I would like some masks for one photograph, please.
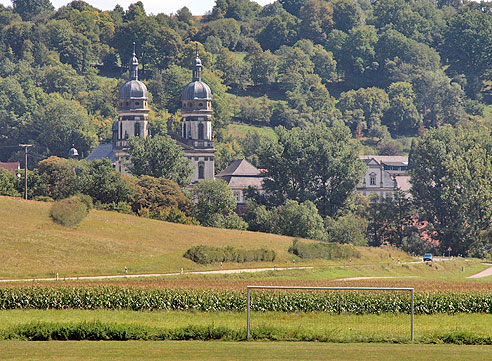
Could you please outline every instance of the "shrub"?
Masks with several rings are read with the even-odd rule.
[[[117,203],[113,202],[108,204],[103,204],[99,202],[98,201],[95,205],[96,209],[112,211],[125,214],[133,214],[133,212],[131,206],[126,202],[121,201]]]
[[[90,196],[89,198],[77,196],[72,197],[68,198],[55,202],[51,208],[50,214],[55,222],[68,227],[73,227],[80,223],[88,214],[93,201],[89,202]]]
[[[276,256],[276,252],[272,250],[262,249],[246,250],[228,246],[222,248],[205,246],[196,246],[187,250],[184,257],[201,264],[207,264],[219,262],[233,262],[240,263],[258,261],[270,262],[274,260]]]
[[[321,258],[330,260],[333,259],[339,259],[360,258],[360,252],[351,245],[345,245],[334,243],[301,243],[296,239],[294,239],[293,244],[289,249],[288,252],[298,256],[304,259],[310,259]]]

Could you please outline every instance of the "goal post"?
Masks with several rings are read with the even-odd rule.
[[[250,338],[250,331],[251,309],[251,290],[258,289],[264,289],[293,290],[324,290],[328,291],[333,290],[344,290],[349,291],[353,290],[372,291],[407,291],[411,293],[411,341],[415,340],[414,339],[414,288],[394,288],[362,287],[317,287],[295,286],[247,286],[247,340],[251,339]]]

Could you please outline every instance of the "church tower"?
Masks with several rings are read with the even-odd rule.
[[[133,137],[148,137],[148,94],[146,86],[138,80],[138,60],[135,53],[135,44],[132,58],[130,62],[130,75],[129,79],[119,90],[118,118],[113,124],[113,135],[112,140],[113,150],[116,160],[116,169],[123,173],[128,173],[125,164],[128,159],[128,155],[127,151],[129,147],[128,140]]]
[[[214,154],[215,152],[212,135],[212,120],[211,91],[207,84],[201,81],[201,75],[202,67],[197,48],[196,57],[193,62],[193,74],[192,81],[185,86],[182,92],[182,110],[181,141],[185,144],[184,151],[186,156],[191,160],[193,168],[192,184],[204,179],[214,179]]]

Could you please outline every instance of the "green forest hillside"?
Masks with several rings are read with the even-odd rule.
[[[73,143],[84,157],[99,143],[111,140],[111,123],[115,118],[118,89],[127,76],[127,65],[135,44],[140,65],[140,77],[149,88],[151,112],[149,120],[152,134],[174,132],[179,128],[181,89],[191,78],[191,65],[197,45],[204,68],[203,79],[211,87],[213,95],[213,126],[216,149],[216,173],[225,168],[232,159],[245,157],[262,168],[261,158],[256,155],[260,135],[252,130],[249,137],[238,137],[226,130],[231,121],[252,125],[295,127],[314,123],[345,124],[364,145],[363,152],[389,155],[409,152],[412,138],[420,135],[427,129],[446,124],[489,128],[490,112],[485,110],[491,101],[488,75],[492,67],[490,56],[492,21],[489,3],[452,1],[358,0],[280,0],[262,7],[250,0],[221,0],[204,16],[194,17],[185,6],[174,14],[146,14],[143,2],[137,2],[124,9],[118,5],[112,11],[102,11],[82,1],[74,1],[56,10],[49,1],[13,0],[13,7],[0,6],[0,161],[24,160],[18,143],[34,143],[31,155],[32,165],[51,155],[66,157]]]
[[[49,216],[50,203],[27,201],[0,196],[0,246],[2,258],[0,273],[1,278],[54,276],[57,272],[61,277],[75,275],[123,274],[126,265],[130,273],[152,273],[179,272],[181,267],[186,271],[210,269],[216,270],[221,267],[217,264],[205,266],[199,265],[183,257],[186,250],[192,246],[203,245],[222,247],[227,245],[246,249],[266,248],[274,250],[278,256],[275,262],[266,263],[224,264],[224,268],[271,267],[275,264],[279,266],[293,266],[292,259],[296,259],[296,264],[309,265],[307,264],[327,265],[328,261],[319,261],[303,262],[298,258],[287,252],[292,243],[292,237],[254,232],[219,229],[170,223],[104,211],[92,211],[86,219],[75,229],[68,228],[55,224]],[[405,254],[394,250],[390,251],[358,247],[362,257],[353,260],[353,264],[364,263],[385,263],[390,261],[389,254],[405,259]]]

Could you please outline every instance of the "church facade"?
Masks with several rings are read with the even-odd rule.
[[[193,74],[191,82],[186,85],[182,92],[182,112],[181,133],[171,135],[181,147],[186,158],[190,160],[193,169],[192,184],[195,184],[204,179],[214,179],[215,150],[212,135],[212,104],[211,91],[208,85],[201,80],[202,65],[197,51],[193,64]],[[136,137],[141,137],[145,138],[150,135],[148,127],[148,92],[146,86],[138,78],[138,60],[134,51],[130,63],[130,73],[129,80],[120,88],[118,103],[118,116],[112,127],[112,142],[108,144],[100,144],[85,160],[91,160],[109,158],[117,171],[125,174],[129,173],[127,167],[129,160],[129,139]]]
[[[184,152],[186,157],[190,160],[193,169],[192,180],[192,185],[204,179],[214,179],[215,150],[213,141],[212,130],[212,104],[211,91],[208,85],[201,80],[202,65],[197,50],[196,57],[193,62],[193,72],[192,81],[185,86],[182,92],[182,111],[181,134],[172,135]]]

